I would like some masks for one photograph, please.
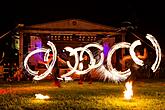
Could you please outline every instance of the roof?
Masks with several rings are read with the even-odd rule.
[[[65,20],[60,20],[58,21],[45,23],[32,25],[30,26],[25,26],[25,28],[32,29],[44,29],[59,30],[95,30],[110,31],[115,31],[116,29],[116,28],[104,25],[91,22],[79,19],[67,19]]]

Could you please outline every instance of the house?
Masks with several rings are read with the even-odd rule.
[[[28,26],[20,24],[19,32],[18,30],[19,41],[17,41],[19,50],[19,65],[22,65],[22,63],[27,54],[32,51],[38,48],[44,47],[47,48],[47,41],[51,41],[56,46],[58,53],[60,53],[64,52],[64,48],[67,46],[74,48],[78,47],[82,47],[90,43],[96,42],[101,44],[104,48],[104,52],[105,58],[110,49],[115,43],[120,42],[125,40],[125,33],[120,31],[121,32],[117,32],[118,28],[112,27],[83,20],[79,19],[65,19],[67,20],[63,20],[45,23],[40,24],[36,24]],[[35,65],[33,66],[37,66],[37,59],[43,57],[43,53],[39,53],[38,55],[34,55],[29,61],[29,63]],[[119,60],[117,56],[116,58],[116,52],[112,60],[115,65]],[[124,51],[122,48],[121,50],[118,54],[122,56],[124,55]]]

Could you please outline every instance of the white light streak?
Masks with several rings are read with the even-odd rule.
[[[56,61],[57,53],[56,47],[55,46],[52,42],[48,41],[47,46],[48,44],[51,48],[53,54],[53,58],[51,62],[51,63],[46,71],[42,74],[38,76],[39,75],[35,75],[33,79],[36,80],[40,80],[44,78],[50,73],[51,73],[52,70]]]
[[[65,77],[63,78],[58,78],[56,79],[67,81],[72,81],[74,80],[70,77]]]
[[[24,61],[24,66],[27,71],[32,75],[34,76],[38,74],[39,71],[34,71],[30,69],[27,63],[28,63],[28,59],[33,55],[37,53],[44,52],[46,52],[48,50],[44,48],[39,48],[41,49],[37,49],[29,53],[26,57]]]
[[[78,66],[79,62],[78,56],[78,52],[76,51],[78,51],[82,48],[78,48],[74,49],[70,47],[66,47],[64,48],[65,50],[70,52],[70,56],[73,56],[74,54],[75,58],[75,64],[73,68],[68,60],[67,63],[68,67],[72,70],[67,73],[62,75],[61,74],[61,78],[63,78],[69,76],[75,72]]]
[[[159,44],[155,38],[155,37],[150,34],[147,34],[146,38],[151,41],[152,45],[155,47],[156,55],[156,59],[154,63],[151,68],[153,71],[154,72],[157,70],[160,64],[161,58],[161,49]]]
[[[137,41],[134,41],[131,45],[129,49],[130,54],[134,62],[139,65],[142,66],[144,65],[143,61],[139,59],[136,55],[134,51],[135,47],[139,46],[137,45],[141,45],[141,44],[140,40],[135,40]]]
[[[104,80],[107,78],[117,82],[125,80],[131,73],[130,69],[128,69],[125,71],[119,71],[115,69],[117,68],[113,68],[111,61],[112,60],[112,56],[117,49],[124,48],[129,48],[129,51],[132,58],[135,63],[141,66],[145,65],[144,64],[143,61],[138,58],[135,53],[134,50],[138,45],[142,45],[141,44],[140,40],[136,40],[131,44],[127,42],[121,42],[114,45],[108,53],[107,59],[107,63],[108,71],[103,64],[104,59],[103,48],[100,44],[89,44],[83,47],[74,48],[74,49],[70,47],[65,47],[65,50],[69,52],[70,52],[69,56],[74,56],[75,60],[75,62],[74,66],[71,65],[69,61],[67,61],[67,65],[70,69],[71,70],[67,73],[62,75],[61,78],[62,79],[67,77],[74,73],[79,74],[84,74],[88,73],[91,69],[97,68],[96,70],[104,75]],[[34,76],[34,80],[40,80],[46,77],[52,70],[56,61],[57,53],[56,47],[55,46],[52,42],[48,41],[47,45],[49,45],[51,49],[47,49],[43,48],[37,49],[29,53],[26,57],[24,61],[24,66],[27,71],[32,75]],[[49,60],[48,59],[50,51],[52,51],[53,55],[53,58],[50,64],[45,64],[45,65],[47,69],[45,72],[40,75],[38,75],[38,72],[40,71],[34,71],[29,68],[28,63],[28,59],[33,55],[37,53],[44,52],[44,60],[45,62]],[[154,63],[151,68],[153,71],[154,72],[157,70],[161,60],[161,50],[159,45],[157,41],[152,35],[148,34],[147,34],[146,38],[151,41],[151,42],[155,48],[156,52],[156,59]],[[93,55],[90,49],[89,50],[90,47],[99,49],[101,53],[100,54],[101,57],[97,63],[96,64],[96,60]],[[90,62],[87,69],[84,70],[83,67],[83,57],[85,51],[89,56]],[[80,55],[78,54],[79,52],[80,54]]]
[[[110,71],[109,74],[111,77],[112,75],[112,79],[120,81],[118,80],[125,80],[131,73],[130,69],[128,69],[125,71],[118,71],[114,68],[113,67],[111,62],[112,56],[115,51],[120,48],[130,48],[130,45],[132,44],[125,42],[122,42],[118,43],[113,46],[112,45],[111,51],[108,52],[107,61],[108,70]]]
[[[94,59],[92,52],[87,48],[94,47],[100,49],[102,52],[103,51],[103,47],[101,45],[97,44],[89,44],[84,47],[79,47],[74,49],[70,47],[65,47],[65,50],[70,52],[70,56],[74,55],[75,57],[75,64],[73,68],[68,60],[67,63],[68,67],[72,70],[68,72],[69,73],[64,74],[60,77],[63,77],[61,78],[66,77],[74,73],[75,72],[77,74],[85,74],[89,72],[90,70],[98,67],[102,64],[104,59],[104,55],[103,52],[101,53],[101,57],[100,61],[96,64],[96,59]],[[90,60],[90,64],[89,64],[87,69],[85,70],[83,70],[83,65],[81,62],[79,65],[79,60],[80,62],[83,61],[83,55],[85,51],[89,56]],[[80,51],[80,57],[78,57],[78,51]]]
[[[55,46],[52,42],[48,41],[47,46],[48,44],[51,48],[53,55],[53,59],[50,65],[49,64],[45,67],[47,67],[47,70],[43,73],[40,75],[38,75],[38,72],[40,71],[34,71],[30,69],[27,63],[28,63],[28,59],[33,55],[40,52],[44,52],[47,54],[44,56],[44,60],[46,60],[47,62],[48,52],[51,50],[43,48],[39,49],[37,49],[33,51],[27,55],[24,61],[24,66],[27,71],[32,75],[35,77],[32,79],[36,80],[40,80],[44,78],[50,73],[51,73],[53,67],[55,63],[57,54],[57,51]]]

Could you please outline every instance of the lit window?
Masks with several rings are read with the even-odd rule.
[[[51,40],[55,39],[54,38],[54,36],[51,36]]]
[[[58,36],[58,40],[60,40],[60,36]]]

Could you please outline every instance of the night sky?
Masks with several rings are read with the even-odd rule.
[[[112,1],[106,0],[101,0],[101,2],[96,1],[92,0],[93,2],[86,1],[82,2],[77,0],[78,1],[64,0],[58,0],[60,1],[55,0],[51,2],[47,0],[41,0],[37,2],[39,3],[32,1],[26,1],[22,0],[22,2],[18,2],[15,0],[11,1],[7,0],[4,2],[0,3],[0,17],[1,15],[0,24],[0,35],[14,28],[17,24],[22,23],[26,25],[28,25],[48,22],[50,21],[54,21],[67,19],[76,18],[85,20],[111,26],[120,26],[122,22],[127,21],[131,22],[134,26],[137,26],[140,33],[144,34],[149,33],[155,36],[160,43],[161,44],[161,48],[165,48],[165,43],[163,42],[164,38],[164,33],[162,27],[163,27],[163,23],[164,9],[163,3],[157,2],[159,1],[153,2],[151,1],[147,2],[143,0],[144,1],[129,0],[131,1],[121,0],[122,1],[116,0]],[[102,2],[105,1],[107,2]]]

